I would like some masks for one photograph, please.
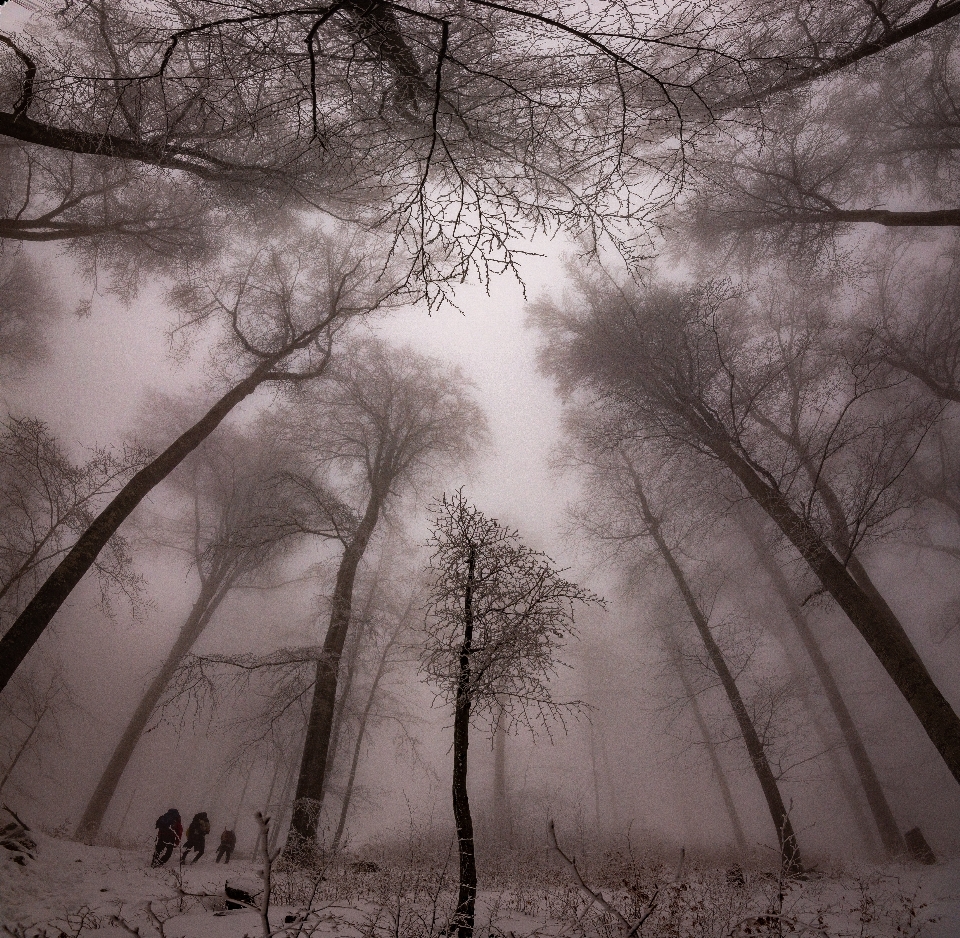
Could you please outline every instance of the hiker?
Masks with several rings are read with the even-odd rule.
[[[205,849],[205,837],[212,829],[205,811],[195,814],[187,830],[187,839],[184,845],[180,863],[185,862],[190,849],[196,850],[196,854],[192,861],[194,865],[203,854]]]
[[[236,835],[234,831],[225,829],[221,834],[220,843],[217,853],[215,862],[219,863],[222,857],[225,857],[224,862],[228,864],[236,844]]]
[[[183,832],[182,822],[178,811],[174,808],[170,808],[156,821],[157,837],[155,849],[151,863],[152,868],[164,865],[169,859],[174,849],[180,842]]]

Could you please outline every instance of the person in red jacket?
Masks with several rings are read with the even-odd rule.
[[[157,837],[155,849],[151,863],[152,868],[164,865],[169,859],[174,849],[180,842],[183,832],[183,828],[179,812],[172,807],[156,821]]]

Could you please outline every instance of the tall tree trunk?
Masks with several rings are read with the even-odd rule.
[[[811,484],[819,495],[826,509],[832,530],[830,544],[858,584],[887,620],[889,628],[896,632],[909,644],[910,640],[901,622],[883,597],[854,551],[853,536],[841,499],[825,476],[819,463],[794,436],[785,435],[776,430],[777,434],[793,447],[800,458]],[[772,422],[763,421],[763,425],[773,427]]]
[[[960,225],[960,209],[953,208],[925,210],[850,209],[832,208],[822,210],[806,211],[798,210],[785,212],[774,221],[758,223],[757,227],[772,227],[779,224],[831,224],[840,225],[870,223],[888,227],[955,227]]]
[[[509,846],[512,842],[512,815],[508,784],[507,759],[506,748],[507,732],[501,723],[497,723],[494,732],[493,748],[494,752],[493,792],[496,818],[499,826],[499,834],[504,843]]]
[[[359,723],[346,786],[341,806],[341,810],[332,845],[333,851],[339,847],[345,828],[366,730],[381,682],[385,674],[389,655],[400,635],[399,625],[384,648],[379,660],[377,670],[374,676]]]
[[[594,801],[595,829],[599,833],[601,826],[601,805],[599,775],[597,764],[597,757],[595,741],[592,722],[590,725],[590,754]]]
[[[346,704],[349,699],[360,651],[373,603],[378,591],[384,560],[384,550],[382,550],[359,618],[359,623],[353,633],[354,640],[349,653],[346,678],[337,700],[331,731],[331,739],[325,771],[327,777],[333,769],[339,744]]]
[[[378,520],[384,496],[375,488],[370,495],[365,513],[355,534],[346,547],[339,567],[332,599],[331,617],[322,652],[323,656],[316,664],[316,678],[291,822],[291,834],[296,843],[315,842],[320,813],[337,691],[339,664],[350,625],[354,585],[358,568]]]
[[[605,733],[602,729],[599,735],[599,749],[608,795],[608,801],[613,824],[615,829],[619,826],[621,817],[619,809],[619,802],[616,785],[614,781],[605,740]]]
[[[329,777],[334,768],[344,726],[346,707],[351,695],[361,647],[363,642],[367,619],[365,615],[361,613],[357,625],[352,634],[352,641],[347,655],[345,679],[339,689],[331,727],[330,742],[325,769],[325,779]]]
[[[292,796],[297,776],[297,761],[292,759],[279,802],[280,810],[277,817],[277,821],[271,832],[269,845],[271,853],[275,853],[283,828],[287,813],[292,811]]]
[[[738,850],[742,856],[746,856],[749,848],[725,770],[719,758],[716,745],[705,719],[694,688],[681,661],[677,660],[674,665],[685,695],[690,704],[696,726],[705,746],[714,776],[717,782]],[[661,627],[660,631],[665,640],[670,641],[666,629]]]
[[[220,576],[208,576],[191,611],[166,659],[144,693],[100,778],[75,832],[75,838],[92,840],[97,835],[123,773],[158,702],[177,668],[201,635],[218,607],[233,585],[234,573],[226,567]]]
[[[884,793],[878,776],[832,671],[805,617],[800,611],[786,578],[757,531],[749,522],[744,522],[744,527],[755,553],[788,615],[813,665],[830,707],[834,715],[851,758],[885,850],[890,855],[904,853],[905,845],[891,808]]]
[[[960,719],[935,683],[906,633],[895,625],[830,549],[816,530],[793,509],[785,495],[758,474],[757,470],[735,449],[727,438],[712,428],[703,426],[702,440],[741,483],[746,491],[771,518],[808,564],[821,583],[856,627],[911,707],[927,734],[956,780],[960,783]],[[695,419],[697,424],[703,423],[699,415]]]
[[[631,467],[637,497],[645,523],[673,577],[695,625],[714,669],[720,680],[736,719],[753,768],[764,795],[777,834],[782,866],[786,873],[795,873],[803,870],[798,842],[772,770],[766,757],[764,749],[721,650],[710,631],[708,622],[697,601],[682,570],[662,534],[658,519],[653,515],[638,477]]]
[[[473,828],[467,788],[469,732],[471,701],[471,662],[473,623],[473,592],[475,577],[475,549],[471,547],[468,557],[468,567],[464,601],[464,637],[459,656],[459,668],[454,721],[452,797],[458,842],[459,866],[459,880],[458,901],[453,923],[457,930],[458,938],[472,938],[474,928],[477,881]]]
[[[100,552],[139,503],[212,433],[233,408],[251,394],[266,380],[276,362],[269,359],[221,397],[203,417],[146,466],[135,474],[89,526],[49,576],[0,641],[0,692],[11,677],[79,581],[94,563]]]

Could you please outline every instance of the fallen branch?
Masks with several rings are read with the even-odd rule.
[[[559,846],[556,835],[554,823],[551,818],[548,825],[548,837],[550,848],[555,851],[568,867],[583,893],[591,900],[584,914],[594,902],[604,911],[614,917],[621,926],[624,938],[634,938],[655,910],[661,887],[659,883],[643,912],[633,924],[614,906],[603,897],[601,893],[590,888],[583,879],[576,865],[575,858],[568,857]],[[685,860],[685,849],[681,848],[679,863],[674,878],[675,882],[680,878]]]

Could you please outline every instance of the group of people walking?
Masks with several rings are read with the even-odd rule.
[[[183,836],[183,826],[179,812],[175,808],[171,808],[156,820],[157,837],[155,849],[151,863],[152,867],[163,866],[170,858],[174,850],[180,843]],[[205,837],[210,833],[211,827],[206,811],[195,814],[187,829],[187,837],[183,844],[180,862],[185,863],[191,850],[196,851],[192,863],[196,863],[205,852]],[[233,830],[225,829],[221,835],[220,843],[216,858],[218,864],[222,859],[228,864],[236,844],[236,836]]]

